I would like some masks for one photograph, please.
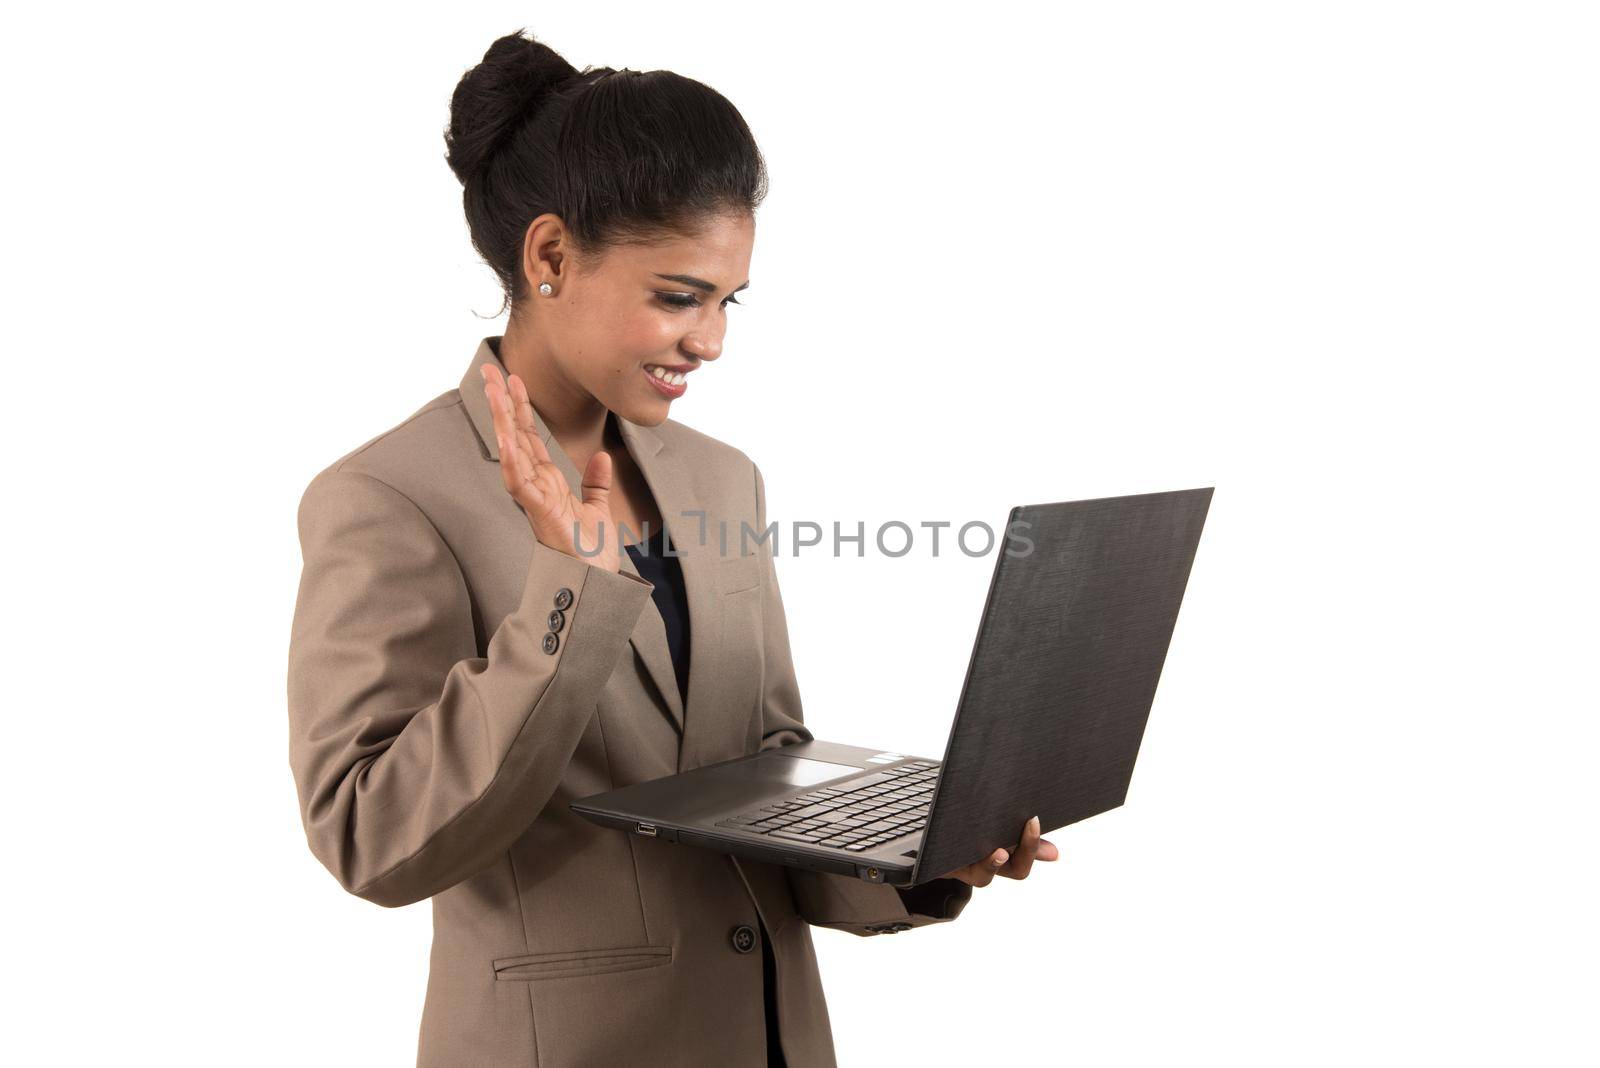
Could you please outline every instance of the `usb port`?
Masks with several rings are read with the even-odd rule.
[[[653,824],[640,822],[636,824],[637,832],[642,835],[653,837],[657,836],[657,827]]]

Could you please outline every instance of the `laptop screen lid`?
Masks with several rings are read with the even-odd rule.
[[[1018,828],[1036,813],[1044,832],[1120,806],[1124,800],[1213,491],[1208,488],[1014,507],[1005,530],[1017,533],[999,551],[912,879],[923,882],[982,858],[999,843],[1015,842]]]

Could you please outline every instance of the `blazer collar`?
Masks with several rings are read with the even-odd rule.
[[[723,751],[728,741],[718,738],[715,721],[718,666],[722,659],[722,601],[715,565],[718,560],[716,543],[699,544],[699,528],[692,514],[701,498],[688,465],[668,449],[658,431],[629,421],[612,413],[630,455],[641,471],[662,514],[675,552],[680,554],[690,620],[690,659],[687,709],[680,695],[662,617],[653,602],[642,614],[630,638],[680,737],[680,769],[687,771]],[[460,384],[460,395],[478,439],[483,460],[499,462],[493,419],[483,387],[481,365],[492,360],[507,375],[495,349],[500,337],[483,338]],[[581,490],[581,475],[553,437],[540,414],[534,410],[535,426],[551,457],[575,494]],[[628,574],[639,577],[629,554],[622,552],[619,566]]]

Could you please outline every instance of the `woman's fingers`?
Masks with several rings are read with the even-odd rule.
[[[544,487],[540,481],[538,469],[532,462],[519,442],[506,431],[497,427],[497,441],[499,448],[500,467],[503,483],[508,493],[530,516],[544,512],[547,495]]]
[[[982,881],[973,884],[979,886],[986,886],[993,881],[996,875],[1002,872],[1009,860],[1009,852],[1003,848],[996,850],[985,860],[974,865]]]
[[[506,458],[514,450],[509,446],[514,446],[522,439],[517,427],[513,402],[499,367],[486,363],[481,366],[485,395],[489,406],[502,459]],[[508,489],[514,490],[514,484],[508,482]],[[502,469],[513,466],[502,463]]]
[[[1052,862],[1059,859],[1060,854],[1057,846],[1040,836],[1038,817],[1033,817],[1025,826],[1015,852],[1002,848],[994,850],[987,858],[946,874],[944,878],[955,878],[976,887],[988,886],[997,875],[1015,879],[1027,878],[1034,860]]]
[[[488,364],[484,364],[480,367],[485,397],[490,410],[497,441],[503,483],[507,491],[515,498],[519,481],[516,469],[514,451],[509,440],[511,428],[506,417],[505,408],[501,398],[504,388],[498,369]]]
[[[609,497],[612,485],[613,467],[611,458],[605,450],[598,450],[590,458],[581,482],[582,504],[595,506],[605,511],[609,516]]]
[[[513,386],[520,390],[529,413],[531,432],[524,432],[518,424],[516,406],[498,367],[487,363],[481,365],[486,397],[490,407],[499,449],[503,482],[508,493],[526,509],[531,511],[543,506],[545,495],[540,479],[539,463],[551,463],[536,428],[531,423],[531,406],[518,376],[512,376]]]
[[[518,375],[513,374],[510,378],[511,394],[515,402],[515,422],[524,437],[524,444],[536,462],[545,463],[552,462],[549,454],[538,431],[533,408],[525,384]]]
[[[1038,817],[1034,815],[1024,826],[1017,848],[1008,866],[1000,873],[1009,878],[1019,879],[1026,878],[1030,871],[1041,841]]]
[[[533,458],[537,458],[532,442],[537,439],[537,433],[531,429],[532,423],[525,429],[519,410],[520,405],[514,395],[518,381],[517,376],[512,375],[501,392],[499,400],[502,407],[502,416],[509,429],[511,439]]]
[[[494,425],[503,482],[507,491],[526,514],[538,540],[584,558],[594,557],[615,572],[615,549],[604,544],[611,537],[609,503],[614,474],[612,457],[602,449],[589,458],[582,480],[581,496],[575,495],[544,444],[526,386],[518,375],[504,375],[500,366],[484,362],[479,369]]]
[[[514,374],[508,383],[498,367],[485,363],[481,367],[484,380],[485,394],[489,404],[497,438],[507,438],[515,443],[524,442],[527,436],[538,438],[536,434],[526,435],[519,424],[517,404],[511,393],[518,380]]]
[[[1028,877],[1034,860],[1053,862],[1059,859],[1060,854],[1058,849],[1053,843],[1040,837],[1038,819],[1036,815],[1025,826],[1016,854],[1011,862],[998,873],[1009,878],[1020,879]]]
[[[501,399],[501,395],[505,387],[498,368],[486,363],[480,366],[485,397],[488,403],[497,438],[503,438],[510,429],[506,419],[505,406]]]
[[[988,885],[1007,862],[1008,855],[1005,849],[997,849],[985,859],[948,873],[941,877],[957,879],[975,887],[983,887]]]
[[[497,436],[503,480],[508,493],[527,510],[536,506],[540,498],[536,481],[532,479],[526,457],[519,444],[504,431],[499,431]]]

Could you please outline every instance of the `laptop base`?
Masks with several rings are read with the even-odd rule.
[[[913,885],[922,835],[921,829],[855,852],[798,841],[788,841],[718,823],[758,808],[823,790],[845,790],[886,771],[904,777],[938,762],[901,753],[815,740],[751,754],[571,802],[570,809],[593,822],[643,836],[781,865],[857,877],[865,881],[905,887]]]

